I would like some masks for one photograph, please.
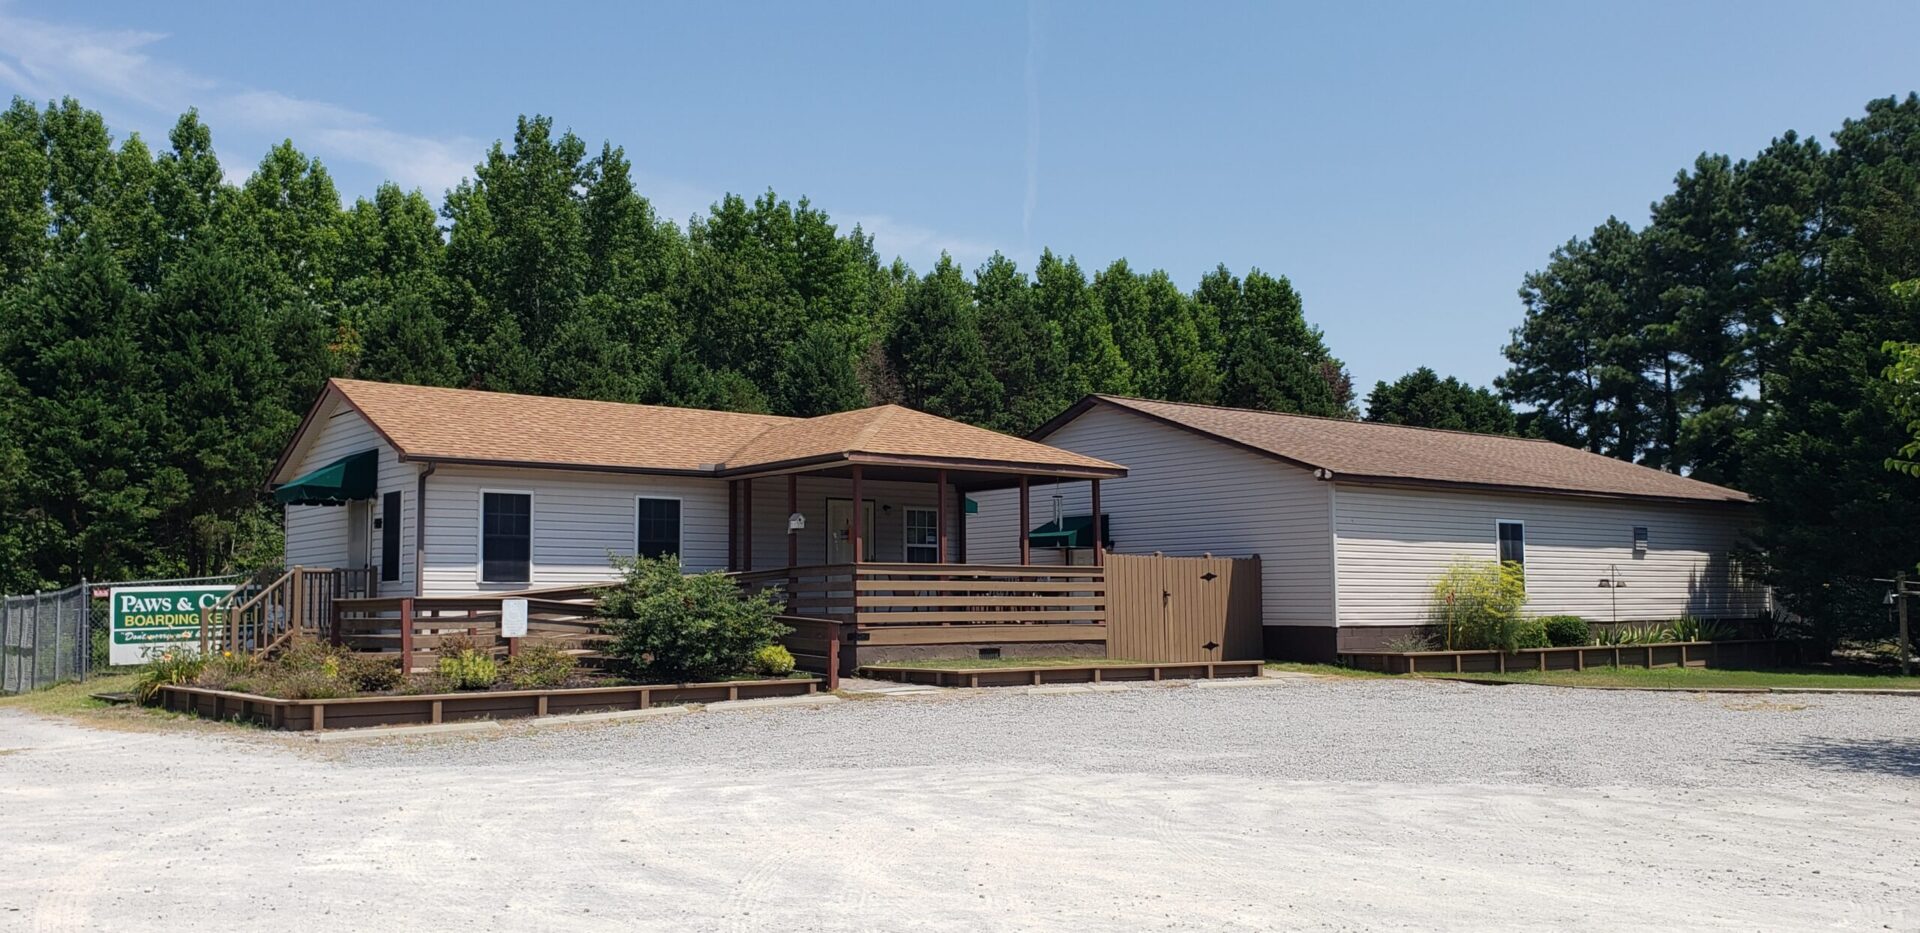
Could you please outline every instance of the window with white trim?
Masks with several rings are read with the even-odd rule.
[[[938,519],[937,510],[933,508],[909,507],[905,509],[905,561],[916,563],[934,563],[938,561]]]
[[[1524,568],[1525,560],[1525,540],[1524,523],[1517,521],[1499,521],[1497,525],[1498,557],[1501,563],[1513,563]]]
[[[528,583],[531,577],[531,493],[483,492],[481,507],[481,583]]]

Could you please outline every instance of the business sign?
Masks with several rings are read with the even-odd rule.
[[[156,586],[113,587],[108,593],[110,625],[109,663],[113,665],[142,664],[152,655],[177,646],[199,647],[200,609],[213,605],[234,589],[232,585],[210,586]]]

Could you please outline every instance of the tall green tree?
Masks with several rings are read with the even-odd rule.
[[[1285,277],[1272,277],[1255,268],[1242,281],[1222,265],[1204,277],[1196,296],[1220,319],[1223,338],[1221,402],[1229,406],[1342,418],[1355,417],[1353,390],[1342,363],[1330,355],[1320,331],[1306,321],[1300,297]]]
[[[1430,367],[1421,367],[1391,383],[1378,382],[1367,398],[1365,421],[1492,434],[1515,435],[1518,426],[1513,410],[1498,394],[1489,389],[1475,387],[1450,376],[1443,380]]]
[[[1002,402],[1000,387],[989,367],[971,287],[958,265],[945,254],[910,292],[893,323],[887,350],[899,375],[905,405],[935,414],[976,423],[986,421]]]

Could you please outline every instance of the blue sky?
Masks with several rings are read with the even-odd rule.
[[[532,5],[0,2],[0,91],[40,100],[70,94],[106,114],[115,131],[158,137],[184,107],[200,107],[231,174],[242,175],[281,137],[324,159],[349,198],[389,178],[439,197],[521,113],[545,112],[589,141],[625,145],[644,193],[680,221],[727,191],[807,196],[843,223],[863,222],[882,248],[924,269],[944,248],[971,267],[996,248],[1029,264],[1044,245],[1077,256],[1089,271],[1123,255],[1137,267],[1162,267],[1189,288],[1215,263],[1288,275],[1363,389],[1423,364],[1484,384],[1504,368],[1499,350],[1522,311],[1514,290],[1554,247],[1614,214],[1635,222],[1701,150],[1748,156],[1787,128],[1824,137],[1871,98],[1920,89],[1911,37],[1920,33],[1920,3],[1477,3],[1469,6],[1321,4],[766,4]]]

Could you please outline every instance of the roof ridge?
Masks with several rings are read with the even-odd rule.
[[[699,413],[760,419],[773,423],[787,424],[805,422],[808,418],[767,413],[745,412],[650,403],[617,401],[611,400],[542,395],[486,389],[424,385],[334,376],[327,380],[344,388],[355,385],[487,396],[535,400],[541,402],[574,402],[616,406],[629,408]]]
[[[1290,412],[1282,412],[1264,409],[1244,408],[1214,404],[1164,400],[1102,393],[1094,393],[1095,398],[1117,402],[1140,402],[1247,414],[1266,415],[1336,423],[1411,430],[1449,434],[1553,444],[1558,443],[1544,438],[1501,434],[1372,421],[1361,418],[1345,418]]]

